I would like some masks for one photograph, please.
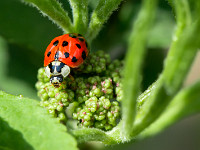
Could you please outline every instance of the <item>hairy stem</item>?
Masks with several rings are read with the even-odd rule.
[[[142,6],[142,8],[135,23],[134,23],[128,46],[128,52],[126,55],[125,67],[124,74],[123,89],[124,95],[122,103],[122,131],[121,133],[126,137],[128,137],[131,132],[135,115],[136,113],[136,100],[138,96],[140,87],[141,79],[141,70],[142,64],[146,51],[146,47],[147,39],[150,27],[156,11],[157,1],[157,0],[151,1],[153,0],[144,0]]]
[[[182,34],[185,30],[187,33],[186,28],[191,28],[191,16],[188,3],[187,0],[175,0],[175,8],[177,19],[177,29],[175,34],[173,38],[173,42],[172,42],[168,56],[165,62],[165,68],[163,73],[164,75],[165,81],[168,91],[168,92],[173,93],[177,91],[181,86],[183,80],[187,74],[189,67],[191,64],[195,54],[196,53],[191,50],[187,50],[190,49],[190,45],[188,49],[184,48],[180,48],[180,46],[185,46],[183,42],[182,43],[183,39],[187,40]],[[195,46],[194,51],[196,51],[197,46]],[[191,35],[189,35],[193,38],[195,37]],[[186,41],[184,42],[188,43],[190,42]],[[192,47],[193,43],[193,41],[191,45]],[[190,65],[189,66],[185,66],[188,65]]]
[[[88,0],[69,0],[71,6],[73,11],[73,18],[75,30],[76,33],[85,34],[87,30],[88,24]]]
[[[112,144],[116,144],[122,142],[122,138],[120,136],[120,126],[121,128],[120,124],[114,128],[110,131],[109,132],[105,132],[101,130],[93,128],[87,128],[75,130],[71,130],[70,132],[76,137],[79,143],[90,141],[100,141],[104,143],[105,144],[111,145]]]

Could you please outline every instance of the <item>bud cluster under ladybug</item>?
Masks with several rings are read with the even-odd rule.
[[[116,126],[117,122],[120,117],[120,111],[119,102],[121,101],[122,97],[121,81],[123,64],[121,61],[117,60],[111,62],[110,56],[102,51],[97,52],[88,55],[88,57],[80,67],[76,68],[71,68],[70,76],[66,77],[61,84],[57,87],[50,83],[50,79],[46,74],[44,68],[40,68],[38,72],[38,82],[36,83],[36,87],[38,91],[38,95],[41,99],[41,106],[47,108],[48,112],[55,117],[59,118],[60,121],[66,123],[67,119],[70,118],[77,120],[78,126],[81,127],[94,127],[99,128],[105,130],[109,130]],[[71,104],[75,107],[71,116],[66,114],[66,110],[70,107],[67,107]]]

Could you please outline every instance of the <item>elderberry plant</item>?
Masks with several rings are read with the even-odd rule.
[[[136,18],[133,23],[127,46],[127,52],[124,60],[111,60],[110,55],[102,51],[93,52],[92,43],[105,23],[109,18],[113,11],[117,9],[122,0],[99,0],[96,6],[91,11],[88,6],[91,1],[87,0],[68,0],[72,10],[72,20],[70,17],[70,11],[64,7],[61,3],[56,0],[22,0],[27,4],[35,7],[45,16],[51,20],[65,33],[79,33],[83,35],[89,43],[91,52],[85,62],[78,68],[72,69],[70,77],[67,77],[59,87],[55,87],[51,85],[42,65],[38,72],[36,87],[40,102],[31,99],[25,98],[21,95],[15,97],[0,90],[0,149],[73,149],[77,149],[77,143],[84,143],[92,141],[100,142],[109,145],[127,142],[132,140],[143,139],[158,133],[175,122],[189,115],[200,112],[200,80],[185,88],[182,86],[200,46],[200,37],[195,33],[200,33],[200,1],[178,0],[168,1],[173,10],[176,22],[176,26],[167,56],[165,60],[163,69],[157,80],[144,91],[141,90],[142,73],[142,67],[147,52],[148,36],[155,20],[155,16],[158,4],[158,0],[143,0],[139,11]],[[2,78],[0,80],[5,85],[10,81],[15,82],[8,77]],[[0,67],[0,73],[6,72],[6,67]],[[2,57],[0,65],[4,63],[4,57]],[[24,83],[16,84],[16,89]],[[4,45],[0,45],[2,49],[6,49]]]

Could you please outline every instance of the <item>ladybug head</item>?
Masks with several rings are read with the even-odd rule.
[[[59,84],[63,82],[63,76],[61,75],[55,75],[57,76],[52,76],[50,77],[50,81],[55,87],[59,87]]]
[[[70,67],[63,63],[59,61],[54,61],[50,63],[49,64],[49,65],[45,67],[45,71],[47,76],[50,78],[50,82],[56,87],[59,87],[59,84],[63,82],[63,78],[67,77],[69,75],[70,71]]]

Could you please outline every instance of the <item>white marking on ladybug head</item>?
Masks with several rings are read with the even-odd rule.
[[[45,67],[45,71],[47,76],[50,78],[50,82],[56,87],[59,87],[59,84],[63,82],[63,78],[67,77],[69,75],[70,71],[70,67],[67,65],[59,61],[54,61],[50,63],[49,64],[49,65]]]
[[[46,66],[45,68],[45,72],[48,78],[50,78],[50,74],[51,74],[49,66]]]
[[[61,73],[64,78],[68,76],[70,72],[70,67],[68,65],[64,65],[62,69],[61,68]]]

